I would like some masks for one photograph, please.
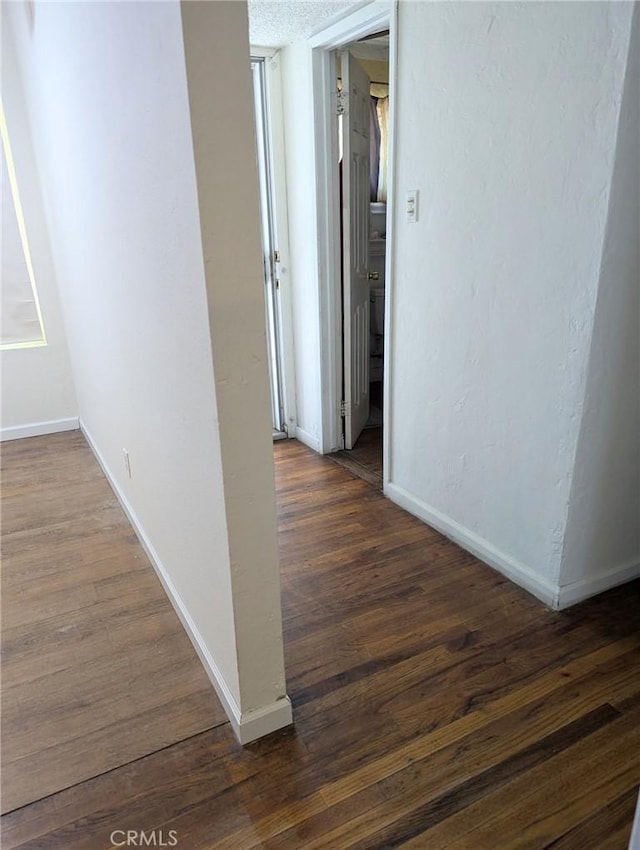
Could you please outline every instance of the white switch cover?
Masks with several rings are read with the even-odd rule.
[[[408,190],[406,194],[406,219],[408,223],[415,223],[418,219],[418,189]]]

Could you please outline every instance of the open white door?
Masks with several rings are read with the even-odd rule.
[[[370,130],[369,79],[363,68],[347,51],[341,55],[342,64],[343,148],[342,175],[343,297],[344,385],[345,449],[353,448],[369,417],[369,359],[370,299],[368,273]]]
[[[279,270],[280,254],[276,240],[276,217],[272,157],[271,159],[266,70],[266,61],[264,57],[251,57],[251,63],[254,91],[258,178],[260,194],[261,224],[265,294],[265,313],[267,346],[272,408],[273,438],[278,439],[286,436],[286,431],[283,394],[281,337],[282,338]]]

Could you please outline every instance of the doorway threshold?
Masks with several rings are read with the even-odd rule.
[[[383,466],[382,449],[383,431],[382,427],[368,427],[362,433],[352,450],[345,450],[326,455],[327,458],[368,483],[379,490],[383,490]]]

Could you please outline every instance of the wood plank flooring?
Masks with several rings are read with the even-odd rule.
[[[383,427],[366,428],[362,433],[353,449],[340,451],[326,457],[358,477],[366,481],[381,491],[383,487]]]
[[[181,850],[217,848],[410,848],[476,850],[504,848],[626,849],[640,780],[640,582],[629,584],[560,614],[548,611],[533,598],[385,499],[376,489],[292,440],[275,444],[288,690],[294,703],[295,726],[241,750],[227,723],[198,732],[11,812],[3,818],[2,848],[51,848],[69,850],[110,848],[112,830],[162,830],[165,842],[171,829]],[[145,584],[134,585],[125,600],[112,593],[100,626],[131,621],[128,611],[146,597]],[[119,657],[136,666],[141,676],[154,666],[154,656],[122,636]],[[67,435],[42,445],[40,452],[55,451],[60,477],[66,479],[65,444],[73,458],[84,448]],[[23,644],[34,647],[23,663],[33,665],[41,642],[33,612],[47,606],[33,597],[25,607],[25,618],[36,627],[36,638],[24,633]],[[44,549],[22,559],[23,577],[47,572]],[[64,647],[52,648],[52,664],[64,667]],[[78,533],[87,518],[83,510],[69,521]],[[46,699],[47,679],[34,675],[29,681],[42,683],[41,699]],[[14,594],[11,615],[19,620],[20,595]],[[98,548],[104,527],[92,526]],[[25,503],[23,524],[26,533],[31,513]],[[112,737],[118,737],[118,720],[113,720]],[[189,712],[190,695],[180,703]]]
[[[2,448],[2,811],[12,810],[227,721],[226,717],[179,621],[88,446],[79,431],[5,443]]]

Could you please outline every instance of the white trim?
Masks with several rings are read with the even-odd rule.
[[[37,340],[11,343],[4,343],[0,344],[0,351],[19,350],[35,348],[48,347],[48,342],[44,339],[35,339]]]
[[[393,479],[391,440],[393,421],[391,401],[391,389],[393,382],[391,347],[394,332],[392,303],[394,303],[395,282],[394,275],[396,250],[395,225],[395,199],[396,193],[395,182],[396,168],[397,88],[398,56],[397,44],[398,23],[398,1],[392,3],[392,10],[389,22],[390,41],[389,68],[389,103],[390,107],[387,176],[387,204],[385,276],[383,386],[383,488]]]
[[[237,726],[231,721],[237,738],[242,746],[292,724],[292,705],[289,697],[285,695],[276,701],[259,709],[243,713]]]
[[[149,559],[171,603],[192,643],[226,713],[236,736],[242,745],[291,724],[292,720],[292,711],[290,699],[286,696],[271,704],[253,711],[242,712],[181,597],[133,508],[112,474],[104,457],[84,424],[80,421],[80,428]]]
[[[640,562],[636,559],[614,568],[603,574],[585,579],[563,586],[559,586],[536,573],[529,567],[499,550],[486,540],[392,482],[387,482],[384,487],[384,494],[401,507],[431,526],[496,570],[531,593],[554,610],[562,610],[619,585],[640,577]]]
[[[295,438],[317,452],[320,452],[320,442],[318,438],[311,435],[310,433],[299,427],[296,427],[295,432]]]
[[[290,271],[290,260],[287,187],[286,178],[284,130],[284,115],[281,74],[281,51],[275,51],[265,64],[267,91],[267,131],[270,137],[271,166],[273,183],[273,204],[275,208],[274,235],[280,255],[280,285],[278,292],[280,338],[279,342],[284,423],[288,434],[294,434],[297,422],[295,371],[295,350],[294,346],[292,281]]]
[[[250,45],[250,54],[251,58],[262,58],[269,59],[276,55],[279,52],[279,48],[274,48],[266,47],[258,45]]]
[[[628,850],[640,850],[640,793],[639,791],[634,817]]]
[[[294,435],[297,423],[295,372],[295,349],[294,345],[292,280],[290,274],[290,259],[284,127],[284,113],[282,93],[281,64],[282,57],[280,49],[252,46],[250,50],[251,58],[264,58],[266,93],[265,115],[269,154],[269,167],[273,192],[271,200],[273,215],[274,247],[280,254],[279,272],[280,284],[277,294],[281,391],[284,425],[287,435]]]
[[[542,576],[538,575],[529,567],[497,549],[489,542],[395,484],[388,482],[384,489],[384,493],[397,504],[443,534],[514,582],[528,591],[554,610],[559,608],[559,587]]]
[[[309,38],[309,43],[312,48],[337,48],[388,27],[391,9],[391,0],[375,0],[366,3],[338,20],[323,28]]]
[[[3,103],[0,98],[0,137],[5,156],[5,160],[17,225],[31,289],[31,293],[39,324],[41,335],[37,339],[25,341],[29,347],[47,345],[47,341],[35,276],[32,259],[17,178]],[[10,344],[2,349],[7,350],[15,346]]]
[[[327,453],[343,448],[342,420],[340,414],[343,370],[339,218],[330,211],[338,209],[339,189],[337,169],[332,165],[337,162],[337,120],[332,93],[335,89],[335,64],[332,60],[332,51],[381,29],[390,28],[390,91],[395,93],[396,0],[373,0],[325,28],[309,39],[312,50],[313,98],[314,103],[317,224],[321,403],[322,411],[320,451]],[[390,162],[392,164],[395,111],[392,104],[390,119]],[[393,208],[393,168],[389,168],[388,210]],[[388,297],[386,309],[390,309]],[[388,350],[388,338],[385,343]]]
[[[636,559],[611,569],[602,574],[584,579],[559,587],[558,608],[563,609],[585,600],[595,595],[640,577],[640,560]]]
[[[80,426],[78,416],[69,418],[32,423],[16,426],[7,427],[0,429],[0,442],[8,441],[18,439],[44,435],[73,430],[77,430]]]
[[[332,51],[319,48],[312,51],[312,66],[316,148],[315,152],[316,164],[317,238],[318,262],[319,355],[321,398],[321,435],[318,450],[327,453],[344,448],[340,408],[343,366],[340,249],[340,220],[336,212],[339,208],[339,179],[337,169],[332,165],[338,161],[337,115],[331,94],[336,89],[336,71]]]

